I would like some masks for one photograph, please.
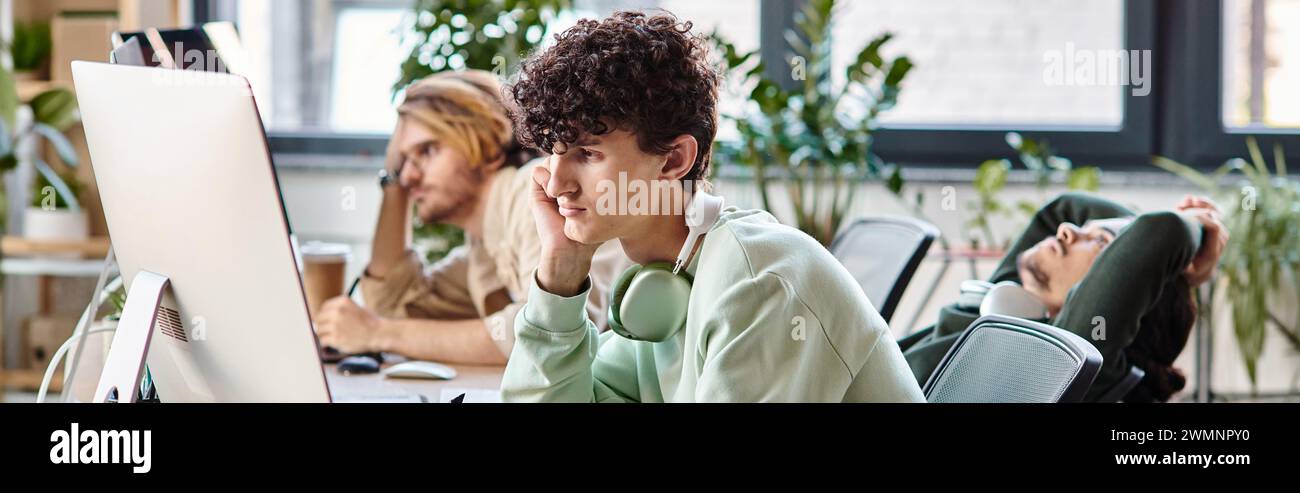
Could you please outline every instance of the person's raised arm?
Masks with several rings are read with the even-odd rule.
[[[391,144],[385,160],[385,168],[390,177],[390,182],[384,186],[375,232],[372,242],[371,260],[366,269],[371,276],[383,278],[392,267],[404,261],[411,243],[412,229],[412,213],[408,194],[401,184],[397,182],[402,169],[403,156]],[[393,141],[398,138],[394,134]]]
[[[584,310],[590,283],[575,296],[564,297],[545,291],[534,282],[528,302],[517,316],[515,323],[515,342],[502,381],[502,398],[507,402],[633,402],[641,400],[636,364],[635,344],[611,332],[599,334]]]
[[[1083,279],[1074,287],[1052,324],[1087,339],[1103,354],[1103,367],[1089,396],[1103,392],[1130,370],[1124,350],[1133,342],[1139,329],[1149,329],[1140,325],[1141,319],[1160,297],[1162,292],[1171,280],[1184,273],[1201,243],[1202,229],[1196,221],[1171,211],[1142,214],[1098,256]],[[1150,330],[1162,330],[1158,326]]]
[[[1194,219],[1201,224],[1204,235],[1199,248],[1187,269],[1185,274],[1191,286],[1197,286],[1210,280],[1225,249],[1229,238],[1229,232],[1221,221],[1221,211],[1217,204],[1207,198],[1188,195],[1176,206],[1176,210]]]
[[[585,245],[570,239],[564,233],[564,218],[559,214],[557,200],[546,191],[552,175],[545,166],[537,166],[534,170],[532,190],[533,207],[541,248],[540,258],[527,303],[516,317],[514,346],[502,381],[502,396],[508,402],[594,402],[635,400],[639,399],[633,344],[610,333],[601,338],[584,309],[590,289],[589,273],[593,254],[600,245]]]

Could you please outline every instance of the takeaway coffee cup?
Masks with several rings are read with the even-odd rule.
[[[350,247],[345,244],[317,242],[305,242],[301,247],[301,254],[303,262],[303,282],[309,309],[313,318],[317,317],[320,306],[327,300],[345,294],[344,289],[347,263],[350,257]]]

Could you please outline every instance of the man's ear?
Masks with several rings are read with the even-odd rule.
[[[665,161],[661,170],[661,178],[667,180],[679,180],[686,175],[693,169],[699,149],[698,141],[690,134],[683,134],[674,139],[671,144],[672,149],[668,153]]]

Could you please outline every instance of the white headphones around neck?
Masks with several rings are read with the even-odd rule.
[[[632,266],[619,277],[612,290],[607,317],[611,330],[628,339],[654,342],[666,340],[682,329],[685,325],[691,287],[693,278],[685,269],[700,237],[709,231],[718,220],[723,208],[723,199],[705,192],[696,191],[685,213],[688,235],[674,263],[660,262]]]
[[[1043,320],[1048,318],[1048,306],[1018,283],[1011,281],[1004,281],[996,284],[975,280],[968,280],[961,283],[961,296],[958,301],[958,306],[967,309],[978,307],[980,315],[1006,315],[1031,320]]]

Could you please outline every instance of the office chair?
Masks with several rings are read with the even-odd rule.
[[[906,217],[873,217],[856,221],[835,237],[829,250],[854,277],[886,322],[889,322],[896,307],[918,266],[939,234],[939,229],[926,222]]]
[[[1098,400],[1098,402],[1116,403],[1122,401],[1125,396],[1134,388],[1138,385],[1145,376],[1145,371],[1136,366],[1132,366],[1127,374],[1109,390],[1102,395]]]
[[[955,342],[933,373],[923,389],[928,401],[938,403],[1039,403],[1076,402],[1082,399],[1100,370],[1102,359],[1100,352],[1089,342],[1070,332],[1044,324],[1007,316],[989,315],[977,319]]]

